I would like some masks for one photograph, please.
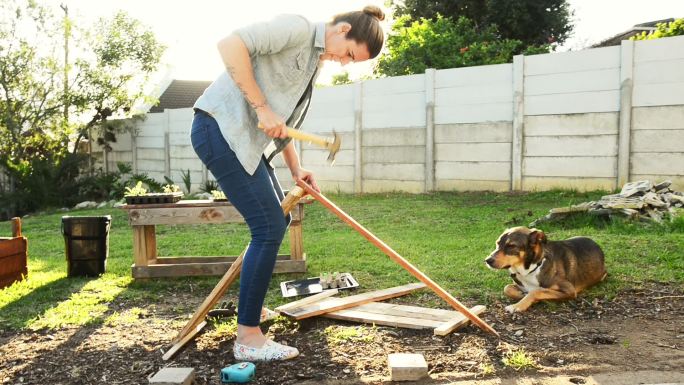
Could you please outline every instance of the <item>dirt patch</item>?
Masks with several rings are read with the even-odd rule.
[[[435,337],[428,331],[366,326],[318,318],[309,319],[299,323],[277,322],[266,325],[275,339],[298,347],[303,355],[289,362],[258,364],[256,384],[344,384],[363,383],[378,384],[390,382],[386,354],[397,352],[416,352],[425,355],[431,378],[419,383],[429,383],[502,384],[529,377],[531,384],[606,384],[608,380],[595,380],[602,375],[609,379],[625,378],[630,383],[649,382],[624,372],[660,373],[666,376],[654,382],[684,382],[684,290],[679,286],[650,283],[639,289],[622,291],[613,299],[579,300],[555,305],[536,305],[527,313],[511,315],[504,311],[505,303],[492,303],[482,317],[501,333],[501,339],[494,338],[471,326],[445,337]],[[172,361],[165,362],[160,358],[187,319],[179,319],[171,309],[179,303],[177,295],[168,301],[152,305],[121,322],[52,331],[3,332],[0,336],[0,384],[147,384],[149,376],[165,366],[194,367],[197,372],[197,384],[219,384],[219,369],[235,362],[232,356],[232,338],[223,336],[211,326]],[[522,355],[524,365],[518,371],[503,362],[515,351]],[[111,307],[121,314],[140,304],[113,303]],[[192,310],[205,298],[195,294],[184,299]],[[357,328],[356,333],[346,333],[344,338],[336,338],[336,333],[351,328]],[[551,378],[568,380],[554,383]]]

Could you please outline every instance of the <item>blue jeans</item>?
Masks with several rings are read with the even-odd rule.
[[[238,323],[245,326],[258,326],[262,307],[274,268],[277,255],[290,219],[284,216],[280,203],[284,196],[274,171],[263,157],[254,175],[248,175],[223,136],[215,119],[203,111],[196,110],[192,125],[191,138],[192,145],[198,156],[215,178],[228,199],[244,218],[251,232],[251,242],[244,257],[241,271],[238,310]]]

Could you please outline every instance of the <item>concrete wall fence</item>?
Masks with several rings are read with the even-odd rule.
[[[647,41],[623,41],[621,46],[530,56],[515,56],[513,63],[443,70],[427,70],[425,74],[385,78],[315,90],[310,111],[302,130],[328,136],[333,130],[342,136],[342,147],[333,166],[326,164],[326,151],[305,143],[297,143],[303,166],[315,171],[320,185],[327,191],[356,192],[405,191],[415,193],[440,190],[545,190],[553,188],[572,188],[583,190],[618,188],[628,181],[647,179],[654,181],[671,179],[678,190],[684,189],[684,36]],[[137,135],[121,139],[107,156],[111,167],[118,161],[131,162],[136,172],[144,172],[161,181],[166,174],[181,185],[181,170],[190,170],[195,189],[210,176],[196,157],[189,140],[192,111],[188,108],[148,114],[148,119],[140,124]],[[279,177],[285,187],[293,185],[282,160],[277,160]]]

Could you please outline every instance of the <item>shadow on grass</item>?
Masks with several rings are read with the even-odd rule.
[[[50,309],[56,306],[57,303],[67,300],[72,295],[80,291],[92,279],[72,278],[63,277],[33,289],[27,294],[22,296],[0,308],[0,314],[6,315],[0,318],[0,329],[18,329],[26,327],[34,320]]]

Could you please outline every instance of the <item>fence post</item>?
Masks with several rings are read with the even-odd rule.
[[[513,61],[513,110],[512,133],[511,170],[511,190],[522,190],[522,169],[524,141],[524,55],[515,55]]]
[[[425,192],[430,192],[435,190],[435,140],[434,135],[435,131],[434,122],[435,94],[435,80],[436,70],[432,68],[428,68],[425,72],[425,98],[426,120],[425,165]]]
[[[619,188],[629,181],[630,177],[630,153],[632,108],[633,84],[634,48],[635,42],[628,40],[623,40],[621,43],[620,85],[620,105],[619,120],[618,143],[617,176],[615,188]]]
[[[170,126],[170,111],[165,109],[166,118],[167,116],[166,122],[166,126],[164,132],[164,143],[165,165],[165,176],[171,178],[170,171],[170,142],[169,138]]]
[[[363,161],[362,154],[362,112],[363,82],[361,81],[354,82],[354,153],[355,157],[354,168],[354,193],[361,193],[363,188],[362,162]]]
[[[138,173],[137,151],[137,137],[136,130],[132,130],[131,135],[131,141],[132,163],[132,169],[133,173]]]

